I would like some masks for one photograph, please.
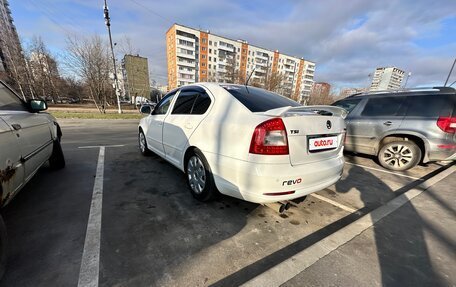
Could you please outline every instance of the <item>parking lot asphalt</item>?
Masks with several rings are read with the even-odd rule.
[[[240,285],[331,234],[418,184],[421,178],[439,170],[443,166],[438,163],[419,166],[407,172],[393,173],[383,169],[370,158],[350,154],[346,156],[347,163],[341,181],[313,196],[281,215],[267,207],[223,196],[211,203],[201,203],[192,198],[181,172],[157,156],[141,157],[137,147],[137,121],[103,120],[62,120],[63,144],[67,165],[62,171],[51,171],[45,165],[3,212],[9,235],[9,262],[0,286],[74,286],[78,283],[93,192],[100,146],[106,146],[104,168],[99,267],[99,286],[233,286]]]

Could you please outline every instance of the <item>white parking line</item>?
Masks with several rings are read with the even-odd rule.
[[[354,213],[358,211],[355,209],[344,205],[330,199],[314,193],[310,195],[320,200],[324,201],[342,209],[351,213]]]
[[[105,147],[101,145],[99,153],[95,181],[93,189],[92,199],[89,216],[85,240],[82,258],[78,283],[78,287],[97,287],[99,279],[100,242],[102,208],[103,186],[104,169]]]
[[[381,172],[395,175],[397,176],[410,178],[415,180],[419,179],[419,178],[402,174],[397,173],[380,169],[367,166],[353,163],[349,162],[346,161],[345,163],[347,164],[356,166],[361,167],[367,169],[375,170]]]
[[[334,233],[326,237],[288,259],[282,262],[248,281],[241,286],[248,287],[265,286],[263,287],[274,286],[279,286],[283,284],[311,266],[319,260],[348,242],[379,221],[419,195],[435,184],[456,171],[456,166],[452,166],[420,184],[416,187],[396,197],[390,201]]]
[[[98,148],[101,146],[82,146],[77,148],[82,149],[87,149],[94,148]],[[120,144],[118,145],[111,145],[103,146],[107,148],[110,147],[123,147],[126,145],[124,144]]]

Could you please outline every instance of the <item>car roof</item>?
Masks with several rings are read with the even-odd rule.
[[[423,88],[411,88],[407,89],[389,90],[376,91],[357,93],[349,96],[344,99],[350,99],[362,97],[380,97],[394,95],[409,96],[438,94],[439,95],[456,94],[456,90],[451,87],[427,87]]]

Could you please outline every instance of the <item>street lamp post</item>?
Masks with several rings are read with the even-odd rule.
[[[112,55],[112,59],[114,68],[115,91],[117,99],[118,107],[118,113],[121,114],[122,112],[120,102],[119,91],[120,93],[119,87],[117,73],[116,61],[114,53],[112,39],[110,25],[110,21],[109,12],[107,4],[107,0],[104,0],[104,14],[105,24],[106,24],[109,36],[110,47]]]

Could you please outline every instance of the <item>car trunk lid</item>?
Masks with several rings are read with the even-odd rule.
[[[343,142],[345,134],[345,126],[344,119],[347,113],[344,109],[338,107],[328,106],[304,106],[302,107],[285,107],[271,110],[264,112],[264,115],[282,118],[285,126],[288,138],[290,163],[294,166],[328,159],[337,156],[343,147]]]

